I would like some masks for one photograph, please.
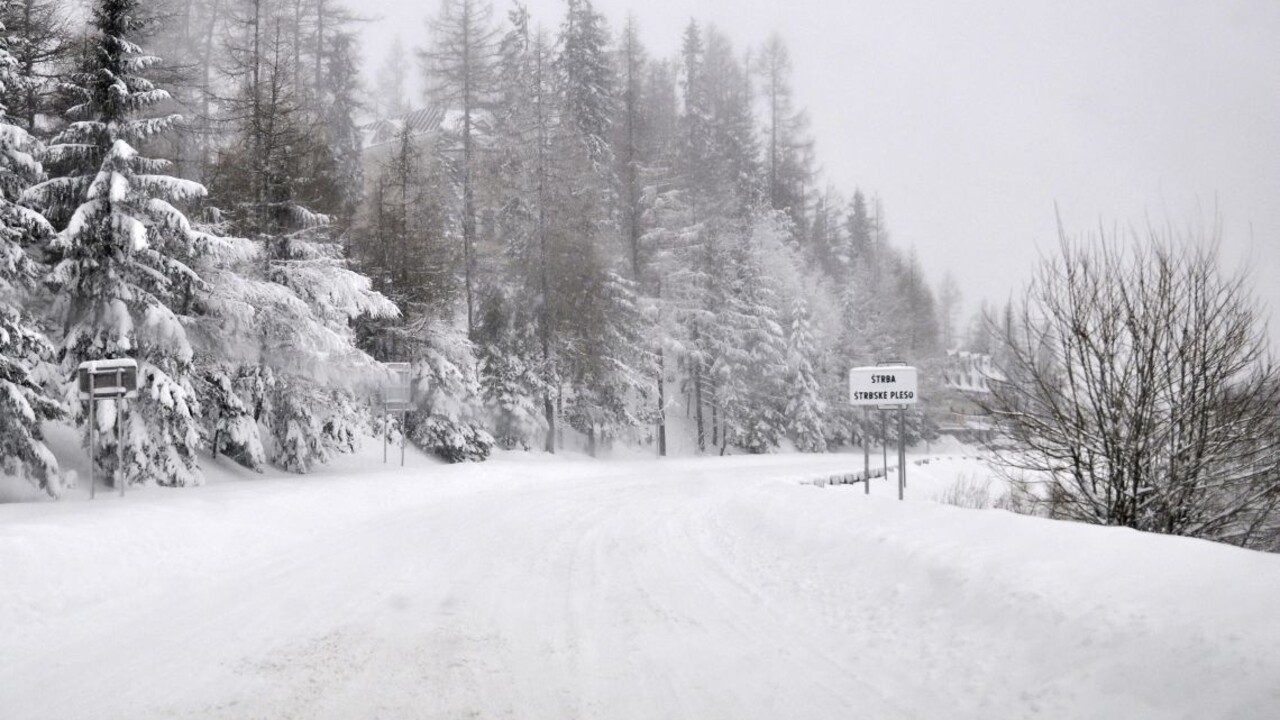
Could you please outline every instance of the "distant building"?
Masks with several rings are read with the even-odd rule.
[[[365,124],[360,127],[363,143],[362,149],[367,153],[376,148],[390,145],[398,139],[402,131],[407,130],[411,136],[427,135],[439,131],[444,117],[444,112],[438,108],[425,108],[412,111],[396,117],[381,118]]]
[[[990,397],[992,384],[1001,382],[1003,377],[993,363],[990,355],[958,350],[952,350],[947,352],[947,360],[943,373],[945,387],[950,391],[947,395],[947,412],[940,426],[941,431],[975,439],[987,439],[994,428],[990,417],[983,409],[984,400]]]

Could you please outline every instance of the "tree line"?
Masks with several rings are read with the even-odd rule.
[[[701,452],[767,452],[789,444],[813,452],[877,431],[844,404],[847,367],[889,358],[937,364],[950,326],[914,257],[893,248],[879,201],[819,185],[815,144],[791,88],[791,60],[780,37],[743,50],[712,26],[689,22],[677,58],[650,57],[633,17],[615,32],[587,0],[568,0],[553,32],[540,29],[518,2],[501,18],[482,0],[446,0],[427,23],[413,51],[429,87],[420,102],[403,94],[407,50],[394,48],[372,91],[361,86],[359,18],[336,0],[95,0],[83,24],[65,0],[0,1],[0,216],[0,451],[6,472],[22,474],[56,496],[65,480],[40,430],[50,420],[90,426],[72,383],[82,361],[127,356],[139,359],[142,390],[116,433],[114,403],[102,402],[92,457],[103,473],[131,483],[198,484],[201,453],[305,473],[383,422],[368,399],[384,377],[381,361],[411,362],[418,395],[403,431],[417,445],[451,460],[484,459],[494,445],[556,451],[574,433],[592,450],[620,438],[665,452],[675,412]],[[367,150],[360,126],[376,113],[401,115],[424,106],[442,118],[428,133],[404,123],[391,143]],[[932,432],[927,410],[912,417],[912,436]]]

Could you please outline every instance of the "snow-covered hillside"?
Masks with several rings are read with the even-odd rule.
[[[8,720],[60,718],[781,718],[1274,718],[1280,715],[1280,557],[1203,542],[951,507],[923,499],[959,476],[979,477],[982,463],[955,455],[912,467],[907,502],[898,503],[890,482],[876,481],[871,498],[859,486],[818,488],[806,481],[861,468],[860,454],[606,461],[507,454],[485,464],[442,466],[410,452],[408,468],[381,465],[380,450],[373,449],[317,476],[257,479],[222,466],[211,471],[209,487],[181,490],[146,489],[96,500],[0,505],[0,716]]]

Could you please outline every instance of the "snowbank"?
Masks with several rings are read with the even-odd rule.
[[[938,458],[912,469],[907,502],[853,488],[818,488],[804,482],[862,465],[858,455],[607,461],[502,453],[488,464],[445,466],[411,452],[407,468],[382,464],[380,447],[368,447],[362,455],[317,476],[269,478],[224,467],[211,471],[209,487],[181,490],[148,489],[94,501],[0,505],[0,714],[8,720],[28,718],[465,717],[594,718],[990,718],[994,717],[1275,718],[1280,704],[1279,557],[1191,540],[938,505],[925,499],[925,489],[983,469],[979,460]]]

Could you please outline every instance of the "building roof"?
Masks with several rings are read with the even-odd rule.
[[[402,131],[407,131],[412,136],[428,134],[439,130],[445,113],[439,108],[422,108],[394,117],[378,119],[360,126],[365,150],[392,142],[399,137]]]
[[[947,352],[947,362],[944,371],[944,379],[947,386],[964,392],[983,393],[990,393],[989,382],[1001,382],[1004,378],[993,362],[990,355],[958,350],[952,350]]]

